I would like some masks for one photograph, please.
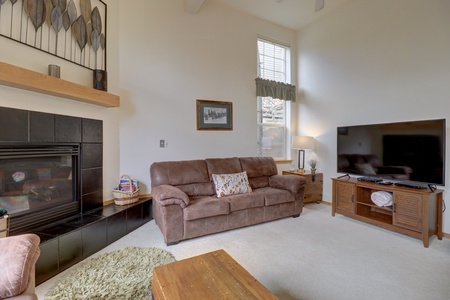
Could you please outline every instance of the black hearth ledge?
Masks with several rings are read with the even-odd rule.
[[[41,239],[40,250],[41,248],[41,254],[36,264],[36,284],[40,284],[100,250],[153,219],[152,214],[152,210],[151,197],[146,197],[133,204],[120,206],[113,203],[90,211],[78,216],[67,219],[41,228],[37,228],[33,233],[37,234]]]

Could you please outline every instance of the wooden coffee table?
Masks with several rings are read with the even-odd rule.
[[[192,299],[206,299],[210,300],[215,299],[278,299],[227,253],[223,249],[179,261],[162,266],[154,268],[153,273],[152,288],[152,292],[154,299],[168,299],[172,300],[181,299],[185,300]]]

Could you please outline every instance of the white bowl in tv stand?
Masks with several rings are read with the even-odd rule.
[[[354,178],[333,178],[332,197],[332,216],[338,213],[351,218],[414,237],[422,240],[425,248],[429,246],[429,237],[436,234],[439,240],[443,239],[442,224],[442,208],[443,190],[436,190],[433,192],[429,189],[418,189],[403,187],[392,185],[382,185],[370,182],[359,181]],[[393,206],[385,207],[376,206],[370,199],[370,195],[377,191],[385,191],[393,193]]]

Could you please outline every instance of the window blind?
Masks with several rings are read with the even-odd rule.
[[[267,97],[273,97],[271,98],[295,102],[296,98],[296,86],[287,83],[286,65],[287,61],[286,56],[287,48],[279,44],[276,44],[266,40],[258,39],[258,78],[255,79],[256,83],[256,96]]]

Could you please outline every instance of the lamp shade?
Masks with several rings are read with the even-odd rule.
[[[310,136],[294,136],[292,142],[292,148],[295,149],[313,149],[314,147],[314,138]]]

